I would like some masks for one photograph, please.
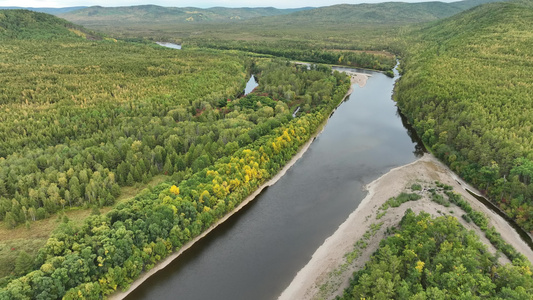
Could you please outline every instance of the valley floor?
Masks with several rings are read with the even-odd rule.
[[[406,211],[409,207],[416,213],[423,211],[427,212],[434,216],[449,215],[456,217],[467,229],[475,231],[493,254],[496,251],[478,227],[472,223],[468,223],[461,217],[464,213],[461,209],[453,204],[448,208],[431,201],[428,197],[429,193],[422,191],[423,198],[417,201],[407,202],[396,208],[389,207],[385,215],[377,221],[378,208],[390,198],[397,196],[404,191],[414,183],[419,183],[423,186],[438,181],[453,187],[453,190],[469,202],[473,209],[484,213],[489,218],[489,227],[494,226],[507,243],[511,244],[516,250],[526,256],[529,260],[533,262],[533,251],[521,239],[517,232],[502,218],[491,211],[469,194],[456,180],[456,176],[446,166],[441,163],[431,154],[426,154],[421,158],[410,164],[396,168],[371,183],[367,186],[368,194],[358,207],[338,229],[335,233],[331,236],[319,247],[305,267],[301,269],[290,284],[278,299],[333,299],[337,295],[341,294],[348,285],[353,272],[363,267],[373,253],[378,249],[380,241],[386,236],[385,232],[388,227],[397,226]],[[345,255],[354,250],[354,244],[370,229],[371,224],[375,224],[384,222],[379,231],[367,241],[368,245],[352,263],[347,265]],[[508,259],[502,254],[500,258],[500,263],[509,263]]]

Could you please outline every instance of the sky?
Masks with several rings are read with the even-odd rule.
[[[392,2],[427,2],[431,0],[335,0],[241,0],[0,0],[0,6],[37,7],[60,7],[83,6],[93,6],[98,5],[107,7],[126,6],[149,4],[171,7],[193,7],[206,8],[218,6],[227,7],[268,7],[270,6],[278,8],[295,8],[311,6],[314,7],[327,6],[344,3],[350,4],[367,3]],[[443,2],[452,2],[456,0],[439,0]]]

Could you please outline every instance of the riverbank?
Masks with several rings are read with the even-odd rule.
[[[297,154],[293,156],[291,160],[273,177],[271,179],[264,183],[244,200],[232,211],[220,219],[199,235],[184,245],[176,252],[159,262],[151,269],[147,272],[141,274],[130,286],[127,291],[118,291],[108,296],[108,299],[115,300],[122,300],[149,278],[159,271],[163,269],[187,250],[221,224],[223,223],[253,200],[267,187],[273,185],[284,176],[287,171],[301,158],[308,149],[316,137],[321,134],[328,121],[327,117],[323,123],[319,125],[315,133],[310,137],[306,143],[301,146]],[[353,91],[353,86],[354,82],[352,80],[352,84],[339,105],[348,98]],[[336,107],[333,111],[337,109]]]
[[[368,245],[357,259],[346,268],[340,268],[345,262],[344,255],[352,251],[354,243],[362,238],[372,224],[378,223],[376,219],[379,207],[390,198],[398,195],[409,186],[416,182],[429,183],[436,181],[452,186],[454,191],[460,194],[469,202],[473,209],[483,212],[489,218],[489,226],[494,226],[501,234],[504,240],[533,262],[533,252],[521,239],[517,232],[502,218],[488,209],[467,192],[455,179],[455,174],[433,156],[428,153],[421,158],[410,164],[396,168],[367,185],[368,194],[358,207],[338,229],[335,233],[326,240],[316,251],[307,265],[301,269],[291,283],[280,296],[279,299],[332,299],[347,287],[353,271],[363,267],[373,253],[378,249],[380,241],[386,236],[385,232],[386,228],[397,225],[407,209],[411,209],[415,212],[425,211],[435,216],[446,215],[455,216],[466,228],[474,230],[488,247],[489,251],[496,252],[496,250],[473,223],[468,223],[461,218],[463,213],[461,209],[453,205],[447,208],[431,201],[426,197],[420,200],[406,203],[397,208],[389,208],[385,216],[379,219],[379,223],[383,222],[380,230],[368,241]],[[508,259],[502,255],[499,263],[509,263]]]
[[[358,84],[361,88],[365,86],[366,85],[368,78],[372,75],[361,73],[346,71],[344,72],[349,75],[351,78],[351,83],[354,84]]]
[[[268,181],[263,184],[250,195],[231,212],[227,214],[199,235],[184,245],[177,251],[158,263],[157,263],[155,267],[143,274],[131,284],[129,289],[127,291],[117,292],[109,296],[108,299],[113,300],[122,300],[145,281],[157,272],[163,269],[184,252],[193,246],[197,242],[208,234],[218,226],[223,223],[233,215],[239,211],[257,197],[265,188],[274,184],[284,176],[284,175],[308,149],[316,135],[303,145],[301,149],[286,165],[281,171]]]

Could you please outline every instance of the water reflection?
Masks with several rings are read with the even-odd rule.
[[[427,151],[422,141],[416,132],[416,131],[413,126],[409,123],[406,117],[402,114],[400,109],[398,107],[396,113],[396,114],[401,120],[403,126],[407,131],[408,136],[412,139],[411,140],[415,145],[415,149],[413,153],[416,157],[420,157],[424,155]]]

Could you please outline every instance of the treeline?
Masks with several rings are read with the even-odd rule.
[[[198,38],[190,40],[186,43],[194,46],[228,50],[239,50],[287,58],[287,59],[318,63],[343,65],[355,67],[386,71],[392,69],[396,63],[394,57],[382,55],[361,51],[345,51],[341,50],[335,51],[327,49],[322,49],[307,42],[290,40],[276,41],[245,41],[223,40],[202,39]]]
[[[247,143],[211,164],[193,174],[181,171],[176,172],[174,181],[161,184],[152,189],[146,189],[130,201],[119,204],[106,215],[95,215],[89,218],[81,228],[73,228],[70,222],[63,223],[40,252],[29,273],[10,282],[0,293],[0,299],[55,299],[63,297],[67,299],[98,299],[119,289],[125,289],[142,272],[152,268],[154,264],[199,234],[241,202],[262,183],[277,173],[310,137],[344,96],[350,85],[348,76],[336,72],[331,75],[331,69],[309,70],[278,61],[267,68],[279,70],[287,76],[295,76],[299,78],[309,78],[305,84],[310,88],[316,81],[324,81],[328,89],[324,98],[307,113],[293,119],[286,108],[280,113],[283,118],[269,117],[261,123],[263,127],[256,127],[247,131]],[[268,107],[272,109],[273,102],[278,102],[273,109],[280,110],[287,106],[278,103],[289,100],[272,100],[255,95],[233,101],[223,109],[233,109],[224,116],[233,114],[239,118]],[[296,95],[295,100],[307,95],[307,88],[303,87],[303,92]],[[265,72],[261,78],[268,77]]]
[[[428,214],[423,212],[417,215],[409,209],[401,220],[399,229],[393,235],[382,241],[378,250],[364,268],[354,274],[349,287],[339,299],[462,299],[466,298],[479,299],[483,298],[500,299],[529,299],[533,293],[533,280],[530,263],[522,257],[515,259],[511,264],[503,265],[498,264],[498,256],[491,254],[473,231],[468,231],[453,217],[443,217],[433,218]]]
[[[412,45],[405,52],[405,60],[401,63],[405,72],[397,87],[396,93],[399,106],[432,152],[446,163],[463,178],[477,187],[527,230],[533,230],[533,143],[531,128],[533,124],[533,97],[531,93],[533,81],[529,71],[533,66],[531,59],[533,53],[529,28],[533,27],[533,8],[526,2],[485,4],[484,5],[427,27],[414,33]]]

